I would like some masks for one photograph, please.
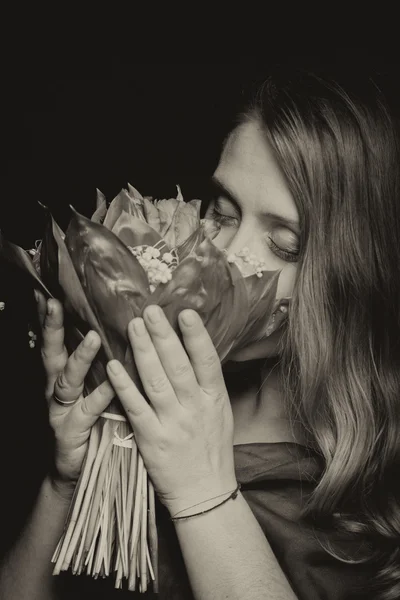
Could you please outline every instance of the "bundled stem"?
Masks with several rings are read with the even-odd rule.
[[[63,534],[52,559],[55,564],[53,573],[58,574],[71,568],[74,574],[86,573],[96,578],[109,576],[114,571],[116,588],[122,588],[125,580],[130,590],[146,591],[151,580],[154,591],[158,591],[157,570],[157,537],[154,490],[135,442],[134,435],[125,419],[120,415],[104,413],[92,429],[84,465],[67,518]]]

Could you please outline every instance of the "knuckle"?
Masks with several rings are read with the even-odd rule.
[[[159,435],[157,441],[156,440],[157,449],[162,453],[167,453],[171,446],[171,441],[167,436],[163,435]]]
[[[61,371],[65,368],[68,360],[68,356],[66,350],[64,349],[61,351],[56,351],[55,349],[45,345],[41,346],[41,356],[46,372],[51,373],[57,373]]]
[[[177,365],[174,370],[175,370],[175,375],[180,378],[182,378],[190,374],[191,370],[191,366],[188,362],[184,362]]]
[[[208,369],[213,369],[219,365],[219,360],[215,352],[211,352],[206,354],[200,359],[200,363],[201,367]]]
[[[216,403],[224,403],[226,399],[226,393],[223,391],[221,390],[214,393],[214,399]]]
[[[129,420],[130,417],[131,419],[137,421],[135,420],[139,419],[145,415],[145,410],[143,409],[138,408],[126,407],[125,409]]]
[[[165,376],[161,375],[162,376],[157,376],[153,377],[148,380],[148,384],[150,391],[157,394],[164,393],[169,390],[169,383]]]
[[[93,412],[90,408],[90,403],[89,405],[88,397],[82,397],[81,400],[80,407],[82,412],[84,416],[91,417],[93,416]]]
[[[56,385],[59,391],[69,391],[71,387],[71,386],[63,370],[58,376],[56,380]]]

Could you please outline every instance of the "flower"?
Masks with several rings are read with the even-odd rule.
[[[35,269],[26,263],[32,262],[21,249],[8,242],[8,251],[21,266],[28,269],[47,294],[59,298],[64,304],[68,318],[67,337],[72,350],[90,327],[98,332],[102,340],[102,355],[92,371],[97,372],[93,385],[104,375],[105,359],[119,358],[135,378],[135,369],[127,337],[127,325],[132,318],[141,315],[146,306],[155,302],[162,307],[171,323],[178,332],[177,315],[185,308],[192,308],[199,312],[222,360],[228,360],[230,352],[271,333],[277,327],[271,327],[271,313],[275,316],[279,303],[275,297],[280,271],[266,271],[265,264],[246,247],[234,254],[217,248],[212,241],[219,231],[218,226],[210,220],[200,218],[200,200],[185,202],[179,185],[176,198],[166,200],[152,200],[142,195],[130,183],[108,205],[105,197],[98,189],[96,210],[90,220],[75,211],[64,235],[49,213],[45,236],[32,253]],[[280,312],[279,325],[285,313]]]
[[[72,353],[90,328],[101,336],[102,345],[86,379],[86,394],[106,379],[105,365],[112,357],[122,361],[135,382],[142,389],[127,335],[127,325],[133,317],[141,316],[147,305],[156,304],[162,307],[169,321],[179,335],[178,316],[183,309],[192,308],[200,314],[222,361],[228,360],[231,352],[269,335],[278,328],[287,316],[287,302],[276,298],[279,271],[266,271],[265,265],[247,247],[234,254],[220,249],[212,242],[220,229],[212,220],[200,219],[200,200],[184,202],[179,185],[177,197],[169,200],[154,200],[143,196],[130,184],[108,205],[105,197],[98,189],[96,210],[90,219],[74,211],[65,235],[47,210],[47,223],[43,239],[30,253],[0,237],[2,256],[25,270],[47,297],[55,297],[62,301],[65,311],[65,344]],[[127,579],[131,590],[135,588],[140,547],[140,583],[144,592],[147,586],[146,535],[148,539],[152,565],[157,565],[154,507],[154,489],[147,480],[147,473],[123,415],[115,415],[123,410],[115,399],[110,408],[95,424],[91,431],[88,452],[60,543],[53,558],[56,574],[71,567],[75,573],[87,572],[95,577],[116,571],[116,587],[120,587],[122,578]],[[29,331],[29,344],[33,349],[36,339],[35,332]],[[149,516],[149,533],[142,523],[142,515]],[[132,489],[141,491],[133,499]],[[104,486],[105,478],[115,484]],[[147,509],[147,497],[153,498],[148,505],[153,509]]]

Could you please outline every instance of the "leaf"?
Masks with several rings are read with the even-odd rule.
[[[9,241],[4,237],[0,230],[0,245],[2,257],[8,262],[17,266],[30,276],[34,281],[39,289],[48,297],[52,297],[52,293],[42,281],[38,275],[36,270],[30,257],[25,250]]]
[[[247,292],[249,305],[250,309],[247,320],[246,328],[242,335],[238,338],[235,344],[235,349],[241,348],[251,343],[267,337],[267,328],[270,322],[271,316],[278,306],[279,302],[276,295],[279,278],[281,271],[264,271],[261,279],[254,275],[243,279]]]
[[[200,227],[194,231],[181,245],[177,247],[177,251],[179,262],[181,262],[189,255],[194,253],[200,244],[206,239],[206,235],[204,229]]]
[[[93,214],[91,218],[93,222],[103,223],[105,217],[107,213],[107,206],[106,199],[104,195],[98,188],[97,190],[96,205],[96,210]]]
[[[53,219],[49,210],[44,206],[46,213],[46,220],[45,229],[42,242],[40,248],[40,253],[39,260],[41,277],[46,285],[52,293],[54,297],[63,302],[65,301],[65,294],[59,282],[59,249],[53,233]]]
[[[62,237],[62,231],[51,216],[51,231],[53,238],[58,250],[58,270],[59,284],[63,292],[65,300],[66,308],[81,319],[100,335],[102,346],[109,361],[113,358],[113,354],[105,332],[101,326],[90,305],[80,282],[67,248]],[[50,243],[50,232],[46,238]],[[92,224],[98,227],[102,225]]]
[[[88,300],[96,318],[107,335],[115,358],[123,359],[125,354],[127,342],[127,325],[131,319],[141,314],[142,307],[150,292],[146,274],[137,260],[126,246],[110,231],[105,227],[91,221],[85,217],[75,212],[67,231],[65,241],[73,265],[85,295]]]

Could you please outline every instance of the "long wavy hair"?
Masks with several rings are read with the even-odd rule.
[[[386,105],[382,94],[374,82],[367,78],[350,87],[317,71],[298,70],[289,75],[281,70],[264,83],[244,118],[259,118],[298,206],[302,228],[301,254],[282,359],[285,386],[293,416],[302,420],[323,460],[323,474],[305,509],[305,515],[332,523],[340,530],[367,537],[375,551],[365,560],[376,561],[376,599],[389,600],[400,598],[400,156],[397,124]]]

